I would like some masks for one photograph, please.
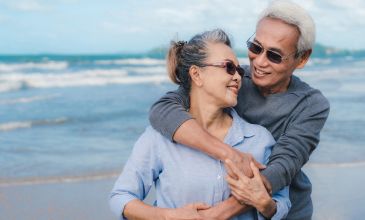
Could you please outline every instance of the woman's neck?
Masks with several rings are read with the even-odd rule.
[[[223,140],[232,124],[232,118],[228,114],[224,112],[223,108],[218,106],[212,101],[208,100],[210,99],[202,96],[202,95],[195,94],[192,96],[190,96],[190,107],[189,111],[193,118],[195,118],[198,123],[199,124],[212,135],[216,137],[221,140]]]

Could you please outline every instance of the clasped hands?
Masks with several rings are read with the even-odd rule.
[[[249,154],[243,153],[234,149],[233,148],[231,153],[226,155],[223,161],[228,174],[226,179],[231,189],[231,193],[238,202],[242,205],[254,206],[259,212],[263,213],[267,212],[267,207],[271,207],[268,205],[271,201],[271,186],[268,182],[265,177],[261,176],[259,169],[263,169],[266,167],[259,163]],[[189,220],[193,219],[202,220],[214,220],[223,219],[219,217],[219,208],[202,203],[192,203],[180,208],[167,210],[166,216],[165,220]]]

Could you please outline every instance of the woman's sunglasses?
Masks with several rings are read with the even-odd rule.
[[[274,51],[266,49],[263,47],[257,43],[250,41],[250,39],[246,42],[248,50],[251,52],[257,55],[258,55],[265,51],[266,50],[266,56],[268,60],[276,64],[279,64],[284,60],[288,59],[291,55],[296,54],[296,52],[294,52],[286,56],[285,57]]]
[[[209,66],[217,67],[221,68],[225,68],[227,73],[231,75],[233,75],[237,72],[241,77],[243,76],[245,71],[244,70],[242,67],[238,66],[237,66],[231,61],[225,61],[223,62],[216,63],[210,64],[203,64],[202,67]]]

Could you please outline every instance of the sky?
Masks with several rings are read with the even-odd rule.
[[[27,54],[50,53],[73,54],[121,53],[142,52],[161,46],[167,46],[172,39],[187,40],[197,33],[215,28],[221,28],[231,35],[235,49],[244,47],[244,42],[255,30],[256,19],[259,14],[268,4],[270,0],[184,0],[178,1],[164,0],[27,0],[0,0],[0,54]],[[365,0],[292,0],[309,11],[316,23],[318,43],[343,49],[365,49]]]

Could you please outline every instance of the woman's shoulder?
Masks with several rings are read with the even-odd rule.
[[[167,138],[162,135],[150,125],[147,125],[145,129],[140,138],[149,140],[150,141],[163,141],[168,140]]]
[[[274,145],[275,141],[271,133],[265,127],[258,124],[254,124],[247,121],[239,116],[237,112],[233,109],[232,108],[231,114],[233,118],[242,130],[245,136],[249,136],[255,139],[262,141],[272,142]]]

